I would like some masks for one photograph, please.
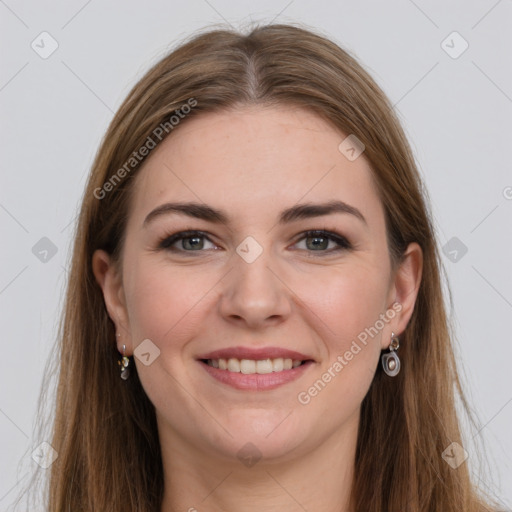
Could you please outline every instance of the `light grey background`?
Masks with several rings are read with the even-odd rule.
[[[29,453],[45,439],[33,439],[33,426],[44,365],[55,338],[76,211],[93,157],[114,111],[143,72],[181,38],[208,24],[229,22],[237,27],[252,20],[303,23],[318,29],[357,55],[394,103],[413,146],[430,195],[440,247],[456,236],[468,249],[464,256],[456,246],[458,261],[452,262],[455,253],[442,255],[453,293],[459,357],[465,370],[465,387],[480,419],[479,431],[467,434],[476,441],[484,437],[490,465],[487,484],[493,484],[504,506],[512,504],[512,369],[511,319],[512,315],[512,177],[510,156],[512,99],[512,0],[452,1],[399,0],[391,2],[368,1],[244,0],[193,0],[187,3],[156,1],[32,1],[0,0],[1,67],[0,72],[1,159],[0,222],[2,231],[0,285],[1,337],[0,378],[0,510],[5,510],[26,477],[36,466]],[[58,253],[42,262],[32,250],[42,237],[50,238]],[[59,43],[57,50],[45,60],[31,48],[32,41],[41,52],[50,50],[51,41],[43,30]],[[467,446],[471,468],[476,460],[470,441]],[[455,59],[466,40],[470,47]]]

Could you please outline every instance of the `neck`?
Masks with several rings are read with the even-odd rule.
[[[282,461],[262,459],[249,468],[237,460],[227,460],[205,456],[204,452],[188,444],[160,424],[159,429],[164,471],[164,495],[161,512],[189,512],[246,511],[291,512],[321,510],[325,512],[351,512],[350,495],[353,478],[358,421],[358,414],[353,421],[347,423],[319,446],[305,454]]]

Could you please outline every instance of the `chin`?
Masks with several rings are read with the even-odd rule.
[[[266,410],[258,409],[233,411],[228,417],[221,421],[228,433],[221,429],[221,439],[211,439],[212,446],[219,455],[230,459],[235,458],[244,463],[244,460],[258,459],[262,462],[283,462],[292,457],[298,455],[298,451],[305,451],[308,438],[306,424],[299,424],[297,412],[283,409]]]

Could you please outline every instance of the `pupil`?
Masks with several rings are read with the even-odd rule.
[[[317,236],[315,237],[311,237],[310,240],[311,238],[313,242],[312,244],[314,249],[323,248],[323,249],[327,248],[327,245],[328,241],[325,237]]]
[[[200,242],[202,241],[201,237],[196,236],[194,237],[190,237],[184,240],[185,244],[187,244],[188,243],[190,247],[188,247],[193,249],[198,247],[201,248],[201,244]],[[190,243],[191,241],[195,241],[197,243]]]

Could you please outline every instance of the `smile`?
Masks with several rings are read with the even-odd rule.
[[[210,367],[237,373],[242,373],[247,375],[254,374],[268,374],[274,372],[280,372],[284,370],[290,370],[303,364],[303,361],[299,360],[293,360],[290,358],[281,358],[257,360],[232,358],[228,359],[221,358],[217,359],[209,359],[205,361]]]
[[[271,390],[288,383],[298,378],[305,372],[314,365],[315,361],[312,357],[298,352],[276,347],[259,348],[239,347],[232,347],[203,354],[197,359],[203,369],[214,379],[224,384],[239,390],[251,390],[256,391]]]

